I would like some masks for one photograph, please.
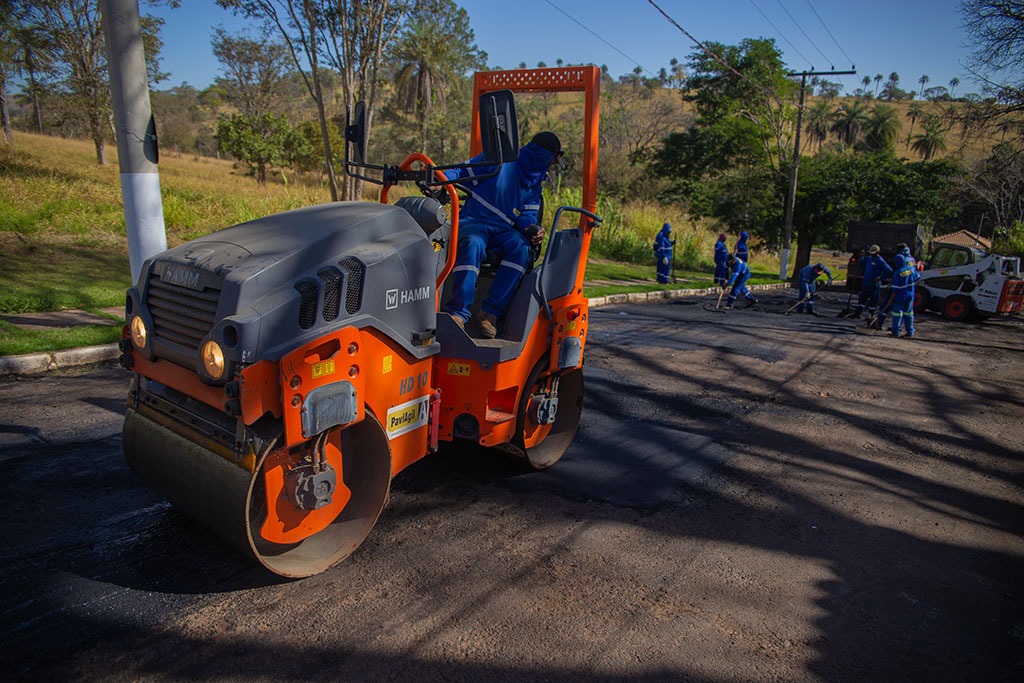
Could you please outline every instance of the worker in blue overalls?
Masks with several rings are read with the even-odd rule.
[[[867,307],[869,318],[874,316],[875,308],[878,304],[883,280],[892,278],[893,270],[880,254],[880,247],[874,244],[869,246],[864,263],[863,280],[857,306],[850,317],[858,319]]]
[[[831,272],[824,264],[820,263],[811,264],[801,269],[798,274],[798,284],[799,304],[796,309],[798,313],[808,313],[814,315],[819,315],[814,311],[813,304],[813,300],[816,287],[816,281],[819,275],[823,273],[827,275],[828,279],[828,284],[832,284],[833,280]]]
[[[487,296],[482,303],[482,314],[477,326],[484,338],[494,338],[497,333],[498,320],[504,315],[513,295],[531,260],[531,245],[539,245],[544,238],[544,229],[537,224],[541,200],[542,184],[550,167],[562,156],[560,141],[553,132],[537,133],[519,152],[517,160],[503,164],[498,174],[478,181],[473,180],[473,176],[482,174],[479,168],[460,168],[446,171],[448,179],[462,179],[461,186],[471,191],[471,197],[459,210],[459,239],[455,264],[452,273],[452,295],[444,308],[459,326],[463,327],[469,319],[480,267],[489,247],[496,252],[501,262]],[[478,155],[469,162],[483,162],[483,155]]]
[[[726,243],[727,237],[725,233],[720,233],[714,248],[714,261],[715,265],[714,280],[714,285],[724,285],[728,275],[728,271],[727,260],[729,253]]]
[[[908,246],[901,244],[898,248],[892,282],[892,318],[891,335],[895,338],[899,337],[901,326],[906,330],[906,337],[913,337],[915,333],[913,307],[915,291],[915,284],[920,278],[915,261],[911,254]]]
[[[731,274],[723,285],[723,288],[733,287],[732,288],[727,298],[725,308],[732,309],[739,293],[744,295],[751,305],[758,303],[757,299],[748,289],[745,284],[751,275],[750,269],[745,262],[739,259],[731,253],[727,258],[726,264]]]
[[[661,230],[656,237],[653,246],[656,258],[656,262],[657,282],[662,284],[669,283],[672,269],[673,248],[674,242],[670,239],[671,231],[671,225],[665,221]]]
[[[749,237],[749,233],[745,231],[741,231],[740,236],[735,246],[734,253],[737,258],[745,262],[749,262],[749,249],[747,243]]]

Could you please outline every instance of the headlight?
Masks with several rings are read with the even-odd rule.
[[[144,322],[141,317],[136,316],[131,320],[130,331],[132,341],[136,348],[143,349],[146,347],[147,341],[147,330]]]
[[[205,368],[209,375],[215,379],[220,379],[224,372],[225,366],[225,360],[223,351],[217,342],[211,340],[204,344],[202,350],[202,357]]]

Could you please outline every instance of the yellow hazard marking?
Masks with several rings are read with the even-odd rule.
[[[392,372],[393,366],[393,355],[388,355],[383,357],[382,362],[382,373],[385,374]]]
[[[576,322],[571,320],[568,324],[568,330],[573,332],[576,328]]]
[[[313,364],[312,369],[312,375],[313,379],[317,379],[326,376],[335,374],[335,360],[328,360],[323,362]]]
[[[471,373],[470,365],[467,363],[450,362],[448,365],[448,375],[463,376],[469,377]]]

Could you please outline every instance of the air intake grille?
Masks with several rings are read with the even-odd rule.
[[[336,270],[332,268],[325,268],[317,272],[318,276],[324,284],[324,297],[322,315],[324,322],[330,322],[334,320],[338,317],[340,307],[340,299],[341,277],[340,273]]]
[[[353,257],[349,257],[342,260],[339,265],[346,275],[345,300],[345,304],[346,312],[350,315],[354,314],[361,308],[361,294],[362,296],[365,267],[360,261]]]
[[[191,289],[162,281],[158,275],[150,274],[146,302],[154,323],[153,337],[189,349],[197,350],[202,340],[211,330],[216,320],[216,314],[220,290],[208,287],[201,291]]]
[[[298,324],[301,329],[308,329],[312,327],[315,322],[317,310],[318,288],[317,284],[310,280],[304,280],[295,284],[295,288],[300,294],[301,300],[300,304]]]

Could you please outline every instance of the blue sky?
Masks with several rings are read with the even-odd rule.
[[[956,0],[656,0],[657,5],[696,39],[734,44],[746,37],[774,37],[790,70],[848,70],[855,64],[858,75],[830,79],[842,82],[848,92],[859,86],[861,77],[898,72],[902,89],[919,91],[918,78],[929,75],[928,86],[947,85],[953,76],[961,79],[957,94],[978,90],[962,65],[968,55]],[[542,61],[553,66],[559,57],[567,63],[591,63],[608,66],[613,77],[631,72],[638,65],[653,75],[674,57],[683,62],[695,47],[689,38],[660,14],[647,0],[456,0],[469,14],[478,47],[487,52],[489,65],[515,69],[522,61],[531,67]],[[180,9],[142,7],[143,11],[165,17],[163,67],[172,76],[158,87],[170,87],[186,82],[201,89],[210,83],[220,68],[209,45],[212,28],[222,24],[230,33],[245,29],[245,23],[215,5],[214,0],[182,0]]]

